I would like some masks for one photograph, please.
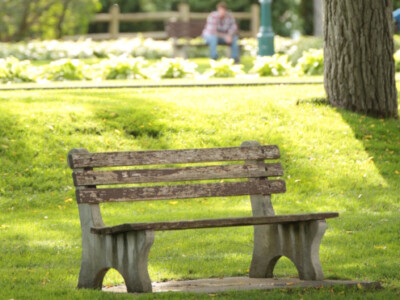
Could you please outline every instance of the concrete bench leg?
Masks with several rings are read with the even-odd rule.
[[[152,292],[151,282],[147,268],[147,261],[149,252],[154,240],[154,232],[150,231],[139,231],[137,232],[131,232],[104,236],[92,234],[82,245],[82,260],[81,269],[79,277],[78,288],[101,289],[104,276],[109,269],[113,268],[120,272],[125,282],[128,292]]]
[[[120,234],[116,236],[116,241],[114,244],[117,250],[117,256],[114,252],[114,258],[113,267],[119,271],[124,279],[129,293],[138,292],[151,292],[152,290],[151,281],[148,272],[148,255],[154,240],[154,231],[139,231],[137,232],[131,232],[124,234]]]
[[[298,271],[300,280],[323,280],[324,277],[319,257],[319,247],[327,226],[325,220],[312,221],[272,225],[255,226],[254,231],[254,243],[253,256],[251,264],[249,276],[253,278],[273,278],[273,270],[280,257],[285,256],[289,258],[295,265]]]
[[[121,274],[125,281],[128,292],[151,292],[152,288],[151,281],[148,273],[147,264],[149,251],[154,241],[154,231],[135,231],[113,235],[103,235],[91,234],[90,229],[94,223],[102,224],[102,220],[96,220],[96,216],[100,215],[98,205],[83,204],[79,204],[79,209],[81,218],[82,240],[82,258],[81,267],[78,284],[78,288],[101,289],[103,280],[106,273],[110,268],[114,268]]]

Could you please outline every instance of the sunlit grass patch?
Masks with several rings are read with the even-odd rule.
[[[367,298],[397,299],[400,283],[398,278],[400,245],[398,235],[400,224],[399,188],[400,184],[400,124],[394,120],[378,120],[331,108],[324,100],[323,86],[292,86],[168,89],[81,90],[8,92],[0,93],[0,252],[2,256],[0,262],[0,299],[60,298],[79,299],[98,298],[109,299],[131,297],[75,289],[80,265],[80,225],[71,177],[66,161],[67,152],[73,148],[86,148],[92,152],[237,146],[246,140],[257,140],[264,144],[280,145],[287,189],[287,194],[273,196],[272,200],[277,214],[328,211],[339,211],[341,218],[328,220],[328,229],[321,246],[321,259],[326,278],[381,280],[386,290],[373,294],[359,290],[330,289],[289,292],[255,292],[225,293],[218,296],[235,299],[267,297],[314,298],[337,296],[356,299]],[[149,259],[149,271],[153,281],[177,279],[247,275],[252,251],[252,227],[157,232]],[[167,220],[247,216],[252,215],[248,197],[233,198],[159,201],[136,203],[103,204],[102,208],[105,224]],[[275,272],[277,276],[297,276],[291,261],[281,260]],[[118,273],[114,271],[107,274],[105,284],[117,284],[123,282]],[[165,298],[178,296],[164,295],[154,297]],[[183,294],[180,298],[195,297]]]

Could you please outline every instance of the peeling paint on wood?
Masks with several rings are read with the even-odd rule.
[[[77,191],[78,203],[91,203],[114,202],[145,201],[154,200],[185,199],[194,198],[213,197],[234,196],[256,194],[261,194],[284,193],[286,190],[285,181],[281,180],[270,180],[261,182],[234,182],[207,184],[173,185],[144,187],[122,188],[100,189],[81,189]]]
[[[72,153],[68,159],[70,168],[103,167],[128,166],[171,164],[198,163],[203,162],[237,161],[266,159],[276,159],[280,158],[279,150],[278,146],[271,145],[266,146],[250,147],[243,148],[239,147],[223,148],[212,148],[198,149],[176,150],[148,151],[122,152],[98,153]]]
[[[196,167],[178,168],[150,169],[128,170],[95,171],[79,172],[73,172],[75,186],[100,185],[122,184],[139,183],[170,182],[201,180],[220,179],[252,178],[255,177],[275,177],[283,175],[282,165],[278,163],[265,164],[261,170],[258,166],[252,165],[235,164],[229,165],[207,166]]]

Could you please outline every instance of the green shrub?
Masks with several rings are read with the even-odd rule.
[[[163,57],[171,57],[173,54],[173,49],[171,41],[154,40],[149,38],[135,37],[135,38],[96,42],[91,42],[92,44],[94,54],[98,57],[108,57],[112,55],[117,56],[125,55],[135,57],[143,57],[147,59],[159,59]]]
[[[276,51],[288,55],[290,61],[294,66],[298,61],[303,55],[303,53],[312,49],[323,49],[323,39],[319,37],[306,36],[302,36],[297,39],[286,39],[282,37],[275,39],[280,41],[280,48]]]
[[[297,66],[299,74],[300,75],[322,75],[323,73],[323,63],[324,59],[323,50],[321,49],[310,49],[309,51],[305,51],[302,56],[299,60]]]
[[[394,56],[395,64],[395,68],[396,72],[399,72],[400,70],[400,50],[399,50],[395,52]]]
[[[84,64],[80,61],[75,59],[71,60],[72,59],[60,59],[52,62],[47,66],[43,68],[43,77],[48,80],[55,81],[62,81],[79,80],[90,79],[89,73],[90,71],[88,66]]]
[[[30,82],[35,81],[36,74],[35,69],[29,61],[20,61],[14,57],[9,57],[5,59],[0,59],[0,82],[4,83],[13,82]]]
[[[137,57],[135,58],[123,56],[118,57],[113,56],[110,59],[102,61],[99,66],[103,74],[103,79],[143,79],[148,77],[143,74],[143,66],[148,63],[141,57]]]
[[[396,52],[400,50],[400,35],[396,34],[394,36],[394,51]]]
[[[243,55],[257,56],[258,48],[258,43],[257,39],[253,38],[244,38],[239,40],[239,43],[242,48]],[[276,38],[275,39],[276,41]]]
[[[235,77],[244,73],[242,69],[243,69],[243,65],[235,65],[233,59],[229,59],[225,58],[218,61],[212,60],[211,59],[210,65],[211,63],[211,68],[206,74],[210,77],[224,78],[231,77]]]
[[[291,65],[288,61],[288,55],[282,55],[276,54],[272,56],[257,57],[254,63],[254,66],[250,72],[257,73],[261,76],[282,76],[289,75],[291,69]]]
[[[179,58],[170,59],[168,58],[162,58],[162,60],[155,65],[155,70],[153,67],[149,70],[152,74],[148,73],[148,77],[154,77],[154,72],[158,74],[160,78],[186,78],[193,77],[196,73],[197,64],[185,59]]]

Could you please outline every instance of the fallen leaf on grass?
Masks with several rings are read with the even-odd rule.
[[[178,204],[178,201],[169,201],[169,203],[170,205],[174,205]]]
[[[49,282],[49,279],[45,278],[42,282],[41,285],[44,285],[42,286],[46,285],[47,282]]]
[[[385,250],[386,248],[386,246],[378,246],[374,245],[375,250],[376,249],[380,249]]]

